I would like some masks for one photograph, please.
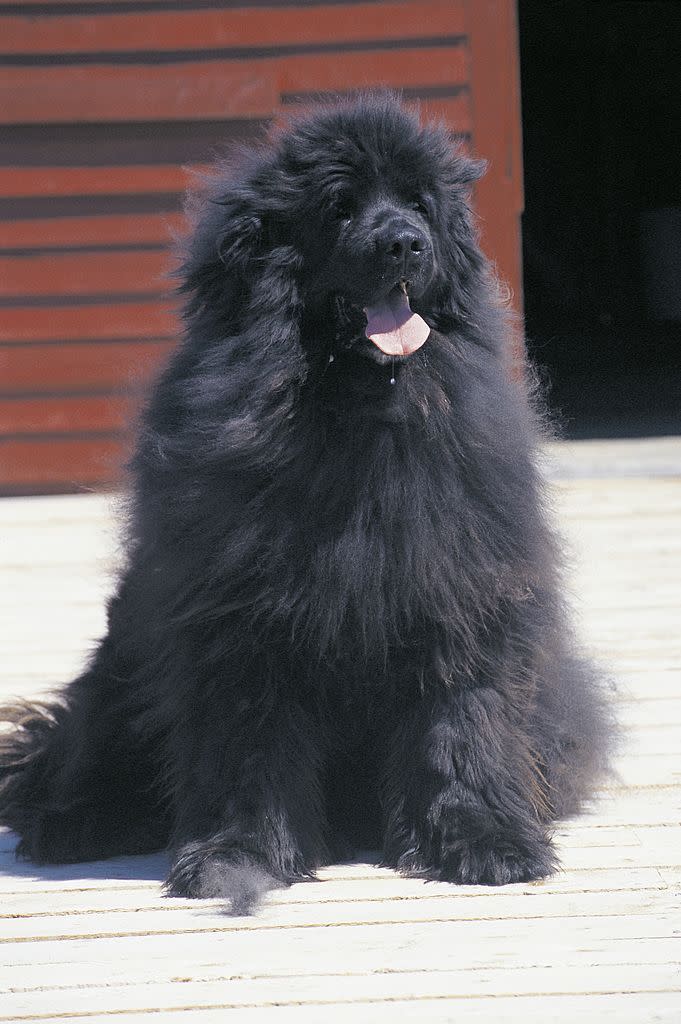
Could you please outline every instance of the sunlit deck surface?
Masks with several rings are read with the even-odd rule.
[[[574,549],[573,588],[584,640],[611,670],[618,683],[617,706],[626,731],[615,780],[585,816],[557,830],[563,870],[548,881],[501,888],[457,888],[402,879],[367,862],[332,867],[320,873],[323,880],[276,893],[256,918],[221,916],[216,905],[161,898],[164,856],[131,858],[67,867],[41,868],[13,859],[14,836],[0,833],[0,1021],[82,1021],[313,1022],[508,1020],[616,1022],[680,1021],[681,745],[681,439],[554,445],[546,456],[558,518]],[[103,607],[116,557],[116,536],[111,499],[88,496],[0,500],[0,697],[37,695],[74,674],[104,625]]]

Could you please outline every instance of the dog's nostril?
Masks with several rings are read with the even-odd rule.
[[[398,232],[389,239],[386,248],[388,254],[395,259],[401,259],[409,252],[417,254],[422,252],[425,247],[425,242],[422,236],[412,230],[403,230]]]

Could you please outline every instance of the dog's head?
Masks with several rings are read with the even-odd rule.
[[[274,135],[271,148],[249,156],[239,174],[224,184],[201,221],[185,271],[187,287],[194,294],[191,311],[222,310],[222,320],[254,317],[309,322],[304,344],[318,344],[325,354],[352,349],[378,362],[409,356],[426,342],[431,327],[445,332],[467,317],[472,277],[480,272],[480,260],[467,202],[470,186],[483,169],[454,146],[445,127],[420,124],[417,116],[390,94],[367,96],[321,109]]]

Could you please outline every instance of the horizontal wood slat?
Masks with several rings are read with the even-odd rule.
[[[317,5],[298,8],[251,8],[210,10],[103,13],[97,16],[73,14],[67,17],[15,15],[0,17],[1,51],[11,54],[71,54],[104,52],[175,51],[252,47],[257,48],[325,44],[341,45],[357,41],[431,38],[442,35],[453,36],[465,31],[462,6],[447,0],[423,0],[419,4],[389,3],[358,3],[350,9],[341,5]]]
[[[423,119],[428,120],[444,121],[454,134],[467,135],[472,134],[471,99],[467,90],[456,96],[421,99],[411,104],[417,107]]]
[[[0,433],[14,435],[19,434],[89,432],[118,432],[128,429],[134,414],[134,403],[131,399],[118,396],[67,396],[0,400]]]
[[[129,8],[135,6],[139,6],[140,0],[29,0],[41,8],[54,8],[54,14],[61,14],[59,8],[64,7],[73,8],[74,2],[90,6],[96,7],[100,5],[115,8]],[[168,4],[168,0],[144,0],[144,4],[163,6]],[[17,0],[14,0],[14,5],[17,5]]]
[[[141,385],[151,377],[165,360],[174,346],[174,342],[144,342],[106,342],[83,344],[39,344],[0,346],[0,393],[31,393],[126,388],[132,388]]]
[[[32,67],[29,76],[23,67],[0,67],[0,122],[5,124],[110,121],[190,119],[269,116],[279,105],[281,94],[344,90],[365,86],[422,87],[462,85],[466,82],[465,50],[461,47],[436,47],[337,53],[325,61],[316,53],[243,62],[227,61],[137,66],[107,64],[83,66]]]
[[[89,253],[55,253],[47,255],[12,257],[0,257],[0,297],[69,296],[102,295],[111,293],[119,295],[168,292],[172,286],[168,278],[171,262],[166,252],[132,250]]]
[[[28,249],[39,250],[47,248],[100,246],[128,244],[152,244],[162,246],[181,233],[185,225],[184,216],[177,214],[120,214],[88,217],[84,216],[26,219],[0,222],[0,249]]]
[[[0,486],[6,490],[16,489],[63,487],[95,486],[104,484],[120,477],[120,470],[125,460],[127,448],[119,439],[110,437],[37,439],[32,437],[26,439],[0,440]]]
[[[156,66],[104,65],[43,67],[32,67],[29,75],[24,67],[0,67],[0,123],[10,124],[148,120],[162,120],[267,116],[278,103],[279,97],[273,68],[256,67],[255,63],[215,62]]]
[[[440,86],[460,86],[466,83],[466,52],[462,46],[438,46],[425,49],[409,48],[380,51],[353,52],[334,54],[332,58],[325,60],[318,55],[298,55],[277,60],[279,87],[283,94],[304,92],[345,91],[349,89],[376,86],[398,88],[430,88]]]
[[[176,334],[177,322],[168,303],[160,302],[144,302],[134,303],[120,302],[114,305],[86,305],[58,306],[51,308],[15,307],[3,309],[0,319],[0,341],[7,343],[19,343],[27,341],[62,340],[66,341],[110,339],[142,339],[171,338]]]
[[[92,166],[36,167],[30,166],[0,167],[0,196],[29,198],[43,196],[67,197],[73,196],[161,193],[183,192],[200,168],[187,168],[175,165],[130,165],[126,166]]]

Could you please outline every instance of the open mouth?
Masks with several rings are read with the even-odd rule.
[[[410,282],[401,278],[383,299],[364,308],[367,321],[365,333],[371,342],[385,354],[391,356],[408,356],[420,348],[426,341],[430,333],[430,328],[420,315],[411,310],[408,291]]]

